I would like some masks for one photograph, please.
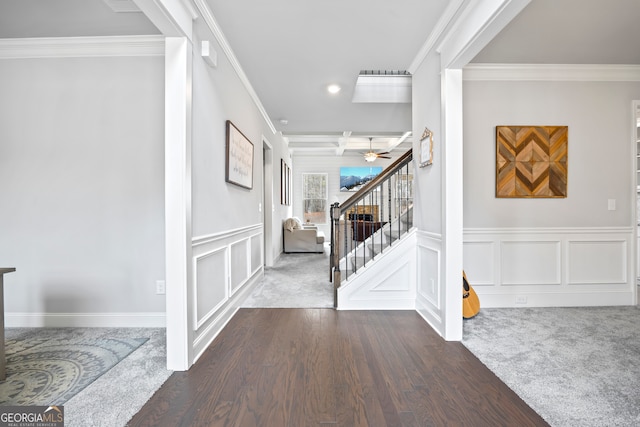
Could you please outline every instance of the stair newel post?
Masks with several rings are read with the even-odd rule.
[[[330,282],[333,277],[334,287],[334,306],[336,305],[337,299],[337,289],[340,285],[340,266],[339,261],[340,257],[339,242],[339,229],[340,209],[339,204],[337,202],[331,205],[330,215],[331,221],[331,241],[330,264],[331,268],[330,277]]]

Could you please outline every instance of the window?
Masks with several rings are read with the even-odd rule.
[[[328,180],[328,174],[324,173],[320,174],[316,173],[303,173],[302,178],[303,219],[304,223],[324,224],[328,223],[327,206]]]

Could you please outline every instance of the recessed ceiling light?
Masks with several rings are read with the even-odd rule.
[[[332,84],[327,87],[328,92],[332,94],[337,94],[341,89],[342,88],[338,85],[336,84]]]

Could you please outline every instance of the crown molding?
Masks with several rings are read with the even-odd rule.
[[[449,3],[444,12],[436,23],[428,38],[423,45],[407,69],[412,74],[414,74],[427,56],[435,47],[437,42],[443,35],[448,27],[460,10],[463,4],[463,0],[452,0]]]
[[[164,56],[164,36],[124,36],[102,37],[78,37],[46,38],[0,39],[0,59],[52,58],[89,57],[153,56]]]
[[[226,38],[207,4],[205,0],[194,0],[195,6],[199,11],[208,27],[213,34],[242,83],[245,87],[273,134],[278,133],[272,121],[245,73]]]
[[[463,70],[463,80],[468,81],[579,81],[636,82],[640,81],[640,65],[580,64],[474,64],[466,65]]]

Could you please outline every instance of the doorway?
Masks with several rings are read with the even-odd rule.
[[[273,214],[274,210],[273,191],[273,152],[272,147],[268,141],[263,138],[263,195],[262,199],[263,213],[263,266],[273,266],[274,261],[273,250]]]

